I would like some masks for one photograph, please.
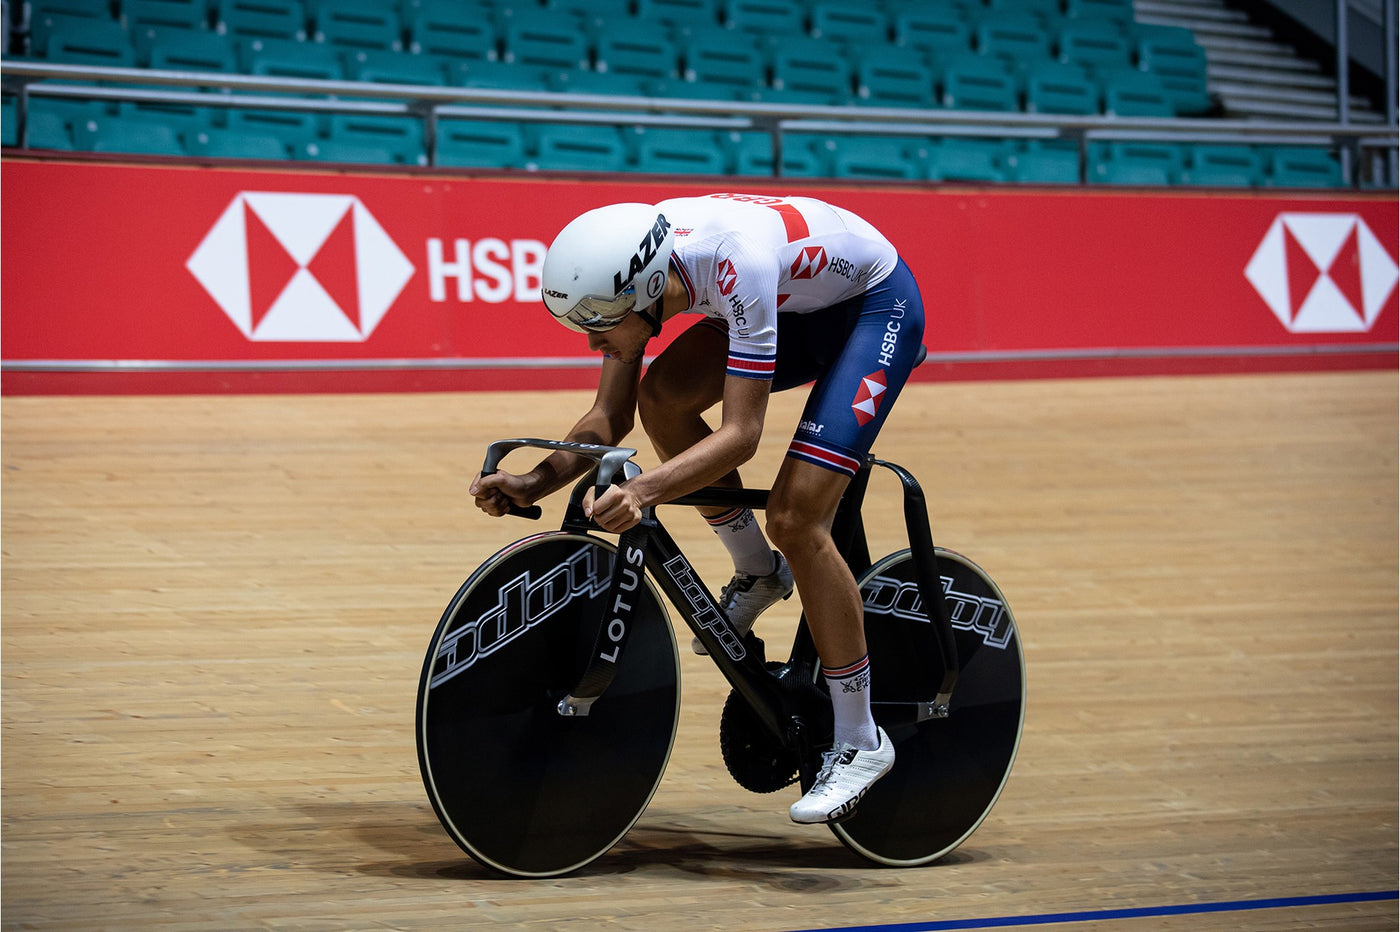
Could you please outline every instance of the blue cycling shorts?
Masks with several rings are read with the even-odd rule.
[[[787,455],[847,475],[854,475],[864,461],[889,412],[919,357],[924,328],[924,306],[914,277],[902,259],[885,280],[861,296],[811,313],[782,313],[778,314],[777,355],[773,391],[780,391],[815,382]]]

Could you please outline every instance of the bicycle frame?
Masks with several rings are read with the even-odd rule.
[[[628,593],[636,588],[642,568],[649,572],[731,685],[744,696],[764,726],[786,746],[805,753],[811,740],[806,703],[769,671],[762,641],[752,635],[741,638],[652,509],[647,508],[640,524],[619,536],[618,555],[590,663],[576,687],[557,705],[561,715],[583,716],[608,687],[633,623]],[[873,465],[889,468],[902,482],[907,531],[923,604],[929,607],[929,636],[942,664],[942,675],[933,699],[884,704],[886,714],[914,722],[947,717],[958,668],[957,650],[946,608],[922,491],[914,477],[898,465],[869,457],[848,486],[833,523],[833,539],[856,577],[871,565],[861,510]],[[598,467],[574,486],[562,526],[563,530],[601,531],[584,513],[580,502],[591,483],[599,493],[620,477],[627,479],[641,472],[630,459],[635,449],[532,439],[498,441],[490,445],[483,473],[493,472],[506,452],[521,446],[565,450],[597,460]],[[769,491],[708,487],[663,504],[672,505],[766,508]],[[804,614],[789,659],[790,665],[816,655]],[[534,507],[526,516],[537,517],[540,509]],[[815,670],[807,670],[808,680],[815,679]]]

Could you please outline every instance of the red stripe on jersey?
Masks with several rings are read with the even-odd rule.
[[[782,216],[789,243],[806,238],[810,235],[810,229],[805,219],[796,206],[788,204],[777,204],[775,205],[765,205],[778,212]]]
[[[728,369],[765,373],[771,375],[775,369],[775,360],[771,358],[765,360],[761,359],[757,360],[737,357],[730,354],[727,365]]]

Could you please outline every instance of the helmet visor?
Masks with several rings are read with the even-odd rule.
[[[630,286],[620,294],[614,297],[595,295],[585,296],[559,318],[588,332],[603,332],[616,327],[634,309],[636,301],[635,288]]]

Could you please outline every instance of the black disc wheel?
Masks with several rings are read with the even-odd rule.
[[[449,836],[474,859],[496,870],[517,876],[548,877],[575,871],[608,851],[640,817],[658,786],[675,738],[679,700],[679,667],[674,635],[660,598],[649,578],[634,593],[639,603],[632,632],[611,685],[585,716],[561,716],[556,705],[576,686],[591,657],[617,549],[609,541],[559,530],[518,541],[491,557],[462,586],[445,611],[430,643],[420,680],[416,729],[420,768],[429,799]]]
[[[858,579],[865,605],[865,626],[872,672],[872,705],[877,723],[884,726],[896,749],[895,768],[871,788],[851,818],[830,827],[845,845],[872,861],[893,866],[912,866],[929,863],[953,850],[984,821],[1009,777],[1022,732],[1025,707],[1024,661],[1014,619],[1000,591],[981,569],[962,555],[937,549],[939,574],[959,653],[959,676],[947,718],[910,722],[909,703],[933,699],[941,670],[928,637],[928,617],[919,594],[914,562],[907,550],[884,558]]]

